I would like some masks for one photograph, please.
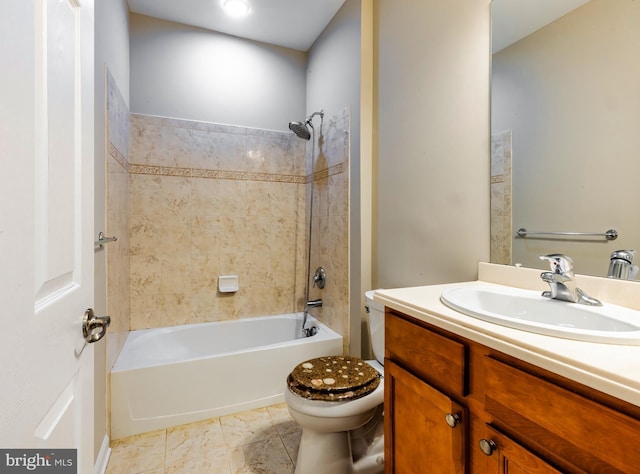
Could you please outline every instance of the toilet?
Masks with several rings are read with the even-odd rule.
[[[320,357],[299,363],[288,376],[285,400],[292,418],[303,428],[296,466],[295,474],[367,474],[382,473],[384,469],[383,407],[384,395],[383,363],[384,353],[384,307],[373,301],[374,290],[364,293],[370,321],[369,327],[375,360],[366,360],[345,356],[330,356]]]

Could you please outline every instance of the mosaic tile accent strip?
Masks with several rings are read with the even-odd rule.
[[[191,177],[217,179],[219,176],[219,171],[217,170],[201,169],[192,169],[191,172]]]
[[[153,166],[134,164],[130,164],[130,173],[132,174],[161,175],[161,166]]]
[[[255,173],[239,171],[213,170],[209,169],[185,168],[158,166],[152,166],[148,165],[120,163],[133,174],[205,178],[216,179],[235,180],[265,182],[275,182],[295,184],[307,184],[311,182],[311,176],[284,175],[263,173]],[[340,163],[327,169],[322,170],[313,174],[313,182],[323,179],[345,172],[345,163]]]
[[[117,148],[112,142],[108,142],[108,150],[109,156],[111,156],[116,162],[120,164],[125,171],[130,172],[130,164],[125,157]]]
[[[317,172],[313,173],[313,180],[314,182],[319,180],[328,178],[329,176],[333,176],[344,172],[345,168],[345,163],[343,162],[338,164],[337,164],[326,169],[321,170]],[[306,177],[306,182],[309,183],[311,182],[311,176]]]

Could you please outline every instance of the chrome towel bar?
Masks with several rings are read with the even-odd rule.
[[[519,228],[516,233],[518,237],[525,238],[529,236],[559,236],[582,237],[603,237],[607,240],[613,240],[617,239],[618,235],[617,231],[613,229],[608,230],[603,233],[595,233],[573,232],[548,232],[528,231],[524,228]]]

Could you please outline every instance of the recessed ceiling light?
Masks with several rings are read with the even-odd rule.
[[[224,0],[222,4],[223,8],[227,14],[231,16],[238,17],[246,16],[250,11],[249,5],[246,1],[242,0]]]

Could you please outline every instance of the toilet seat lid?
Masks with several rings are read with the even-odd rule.
[[[348,356],[325,356],[306,361],[299,364],[294,368],[287,380],[289,388],[293,393],[308,399],[328,401],[344,401],[363,397],[376,389],[380,382],[380,374],[362,359]]]

